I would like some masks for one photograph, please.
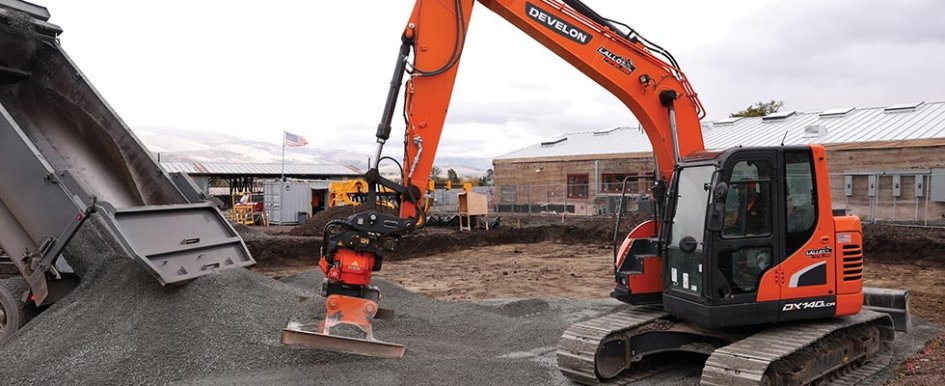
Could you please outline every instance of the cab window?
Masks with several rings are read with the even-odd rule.
[[[814,168],[810,151],[793,151],[785,153],[785,183],[786,199],[785,218],[787,235],[786,240],[786,256],[793,254],[811,238],[816,227],[817,213],[817,196],[815,187]]]
[[[744,294],[756,292],[762,276],[767,270],[773,266],[773,260],[772,249],[769,247],[754,247],[741,249],[734,251],[726,251],[720,254],[719,259],[719,270],[725,277],[729,284],[730,290],[735,294]]]
[[[772,167],[768,161],[755,161],[748,160],[737,162],[732,171],[729,183],[729,189],[725,199],[724,225],[722,234],[723,238],[757,237],[770,235],[772,227],[771,194],[771,177]]]

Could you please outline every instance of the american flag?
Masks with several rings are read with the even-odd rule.
[[[302,136],[286,132],[284,132],[285,139],[284,144],[289,147],[299,147],[306,146],[308,143],[306,139]]]

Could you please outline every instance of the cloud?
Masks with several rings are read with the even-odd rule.
[[[128,2],[49,0],[53,21],[63,26],[62,45],[119,114],[133,126],[178,127],[201,132],[230,133],[259,141],[278,142],[283,130],[303,134],[323,147],[373,155],[375,128],[380,117],[401,32],[410,9],[411,1],[329,2],[274,1],[261,8],[243,0],[221,7],[215,3],[177,0],[151,5]],[[945,60],[945,2],[934,0],[793,0],[789,1],[729,0],[722,2],[683,0],[645,3],[596,0],[587,3],[606,16],[626,22],[652,40],[674,52],[706,106],[711,118],[721,118],[758,100],[784,99],[788,109],[815,111],[842,106],[866,107],[915,100],[943,100],[945,74],[938,68]],[[475,10],[440,149],[461,155],[490,156],[506,153],[561,133],[637,124],[631,112],[607,91],[483,6]],[[403,136],[398,106],[392,137]],[[351,17],[322,17],[326,14],[357,16],[359,28],[352,28]],[[399,141],[390,141],[388,154],[400,154]],[[372,12],[362,12],[367,3]]]
[[[942,100],[945,75],[938,68],[945,57],[945,2],[930,0],[902,0],[898,1],[858,0],[820,1],[803,0],[777,3],[761,9],[743,20],[724,40],[683,55],[683,65],[708,108],[711,118],[721,118],[758,100],[778,99],[785,100],[787,110],[819,111],[842,106],[868,107],[917,100]]]
[[[870,45],[880,43],[906,45],[945,41],[945,3],[935,0],[837,0],[828,2],[811,0],[801,0],[775,4],[749,19],[749,26],[768,32],[760,36],[770,35],[784,38],[769,42],[774,46],[789,48],[806,48],[816,50],[829,50],[863,44]]]

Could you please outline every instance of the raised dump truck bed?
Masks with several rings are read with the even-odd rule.
[[[222,269],[252,265],[254,261],[242,240],[217,209],[205,201],[185,176],[167,174],[63,51],[57,39],[62,29],[48,22],[49,14],[45,8],[16,0],[0,0],[0,248],[28,285],[36,305],[50,304],[69,290],[56,287],[68,267],[59,256],[69,259],[65,247],[90,216],[98,216],[112,238],[163,285],[183,282]],[[26,299],[25,293],[16,293],[13,298]]]

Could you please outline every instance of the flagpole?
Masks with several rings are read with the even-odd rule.
[[[285,179],[285,157],[286,137],[286,133],[287,132],[283,131],[282,152],[282,166],[281,179],[284,183]]]

